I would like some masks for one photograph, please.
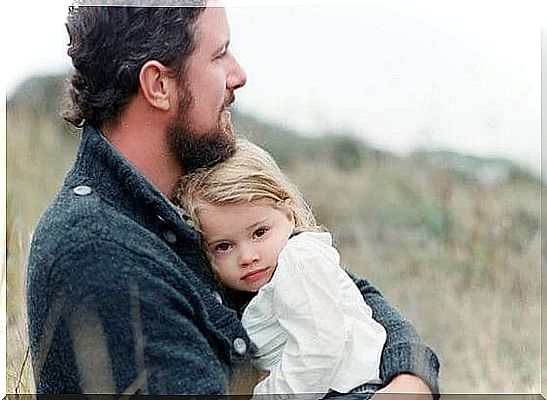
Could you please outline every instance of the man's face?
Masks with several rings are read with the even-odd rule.
[[[231,124],[229,106],[235,100],[234,91],[244,85],[246,80],[245,73],[228,48],[230,32],[225,9],[220,7],[207,7],[198,18],[195,25],[195,49],[188,60],[180,92],[178,114],[171,123],[168,134],[168,144],[181,163],[185,174],[198,168],[209,166],[226,158],[233,152],[235,139]]]

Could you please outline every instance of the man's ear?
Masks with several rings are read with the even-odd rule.
[[[143,96],[151,106],[162,110],[167,111],[176,104],[177,94],[177,79],[173,75],[171,71],[161,63],[155,60],[149,60],[141,68],[139,76],[140,88]]]

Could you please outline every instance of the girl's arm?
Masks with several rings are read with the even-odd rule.
[[[343,354],[345,340],[344,319],[338,304],[339,292],[335,279],[330,278],[329,266],[330,260],[326,260],[323,254],[312,252],[304,260],[295,256],[294,252],[285,252],[280,259],[276,273],[273,294],[274,314],[287,334],[287,339],[280,360],[255,387],[254,394],[274,394],[327,393],[333,376]]]
[[[382,354],[380,369],[380,380],[398,386],[396,391],[414,392],[420,387],[424,388],[423,383],[425,383],[435,398],[439,397],[438,377],[440,365],[438,358],[431,348],[424,343],[412,325],[394,308],[388,302],[376,288],[366,280],[352,273],[348,272],[362,294],[366,302],[371,308],[373,312],[373,318],[385,328],[387,335],[386,342]],[[389,392],[391,388],[388,384],[384,391]]]

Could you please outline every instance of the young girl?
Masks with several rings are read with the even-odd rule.
[[[216,277],[226,286],[234,290],[256,293],[243,312],[242,323],[258,349],[255,360],[264,377],[254,388],[254,394],[268,394],[319,393],[360,391],[369,384],[379,383],[380,358],[386,335],[384,328],[372,319],[371,310],[350,277],[339,265],[339,254],[332,246],[332,237],[317,226],[313,215],[297,189],[280,170],[271,156],[264,150],[240,138],[234,156],[215,167],[184,177],[178,197],[180,204],[196,222],[203,235],[204,245]]]

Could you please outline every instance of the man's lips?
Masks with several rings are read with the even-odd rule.
[[[224,110],[231,108],[232,105],[235,101],[235,96],[233,92],[231,92],[227,97],[224,102],[223,107]]]
[[[267,267],[263,268],[257,269],[250,271],[241,278],[241,280],[245,280],[252,281],[259,279],[265,271],[266,272],[269,268],[270,267]]]

